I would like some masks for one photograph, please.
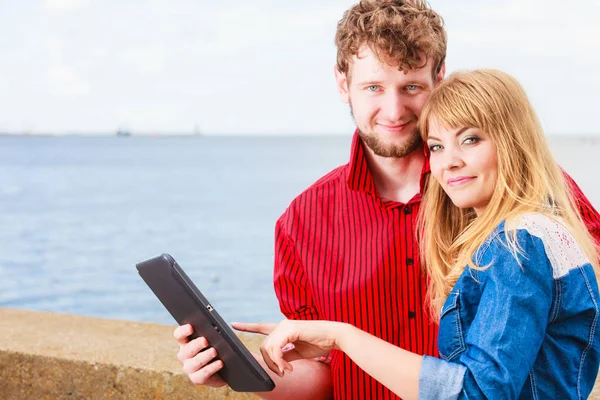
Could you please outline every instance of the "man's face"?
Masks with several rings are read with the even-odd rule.
[[[382,63],[368,47],[363,47],[359,53],[360,57],[353,57],[348,76],[336,72],[338,87],[343,101],[349,104],[361,137],[366,145],[376,154],[383,157],[403,157],[422,147],[422,141],[417,130],[417,122],[423,107],[435,85],[443,78],[444,68],[434,80],[430,61],[423,67],[417,70],[411,70],[406,74],[397,67]]]

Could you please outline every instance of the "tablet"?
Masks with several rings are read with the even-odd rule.
[[[223,361],[224,366],[218,373],[222,378],[234,391],[243,392],[261,392],[274,390],[275,385],[269,376],[239,339],[202,294],[181,268],[169,254],[164,254],[142,262],[136,265],[139,274],[179,325],[188,324],[192,325],[194,332],[190,339],[202,336],[206,338],[211,346],[217,350],[217,358]]]

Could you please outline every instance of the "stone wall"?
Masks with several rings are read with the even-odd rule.
[[[181,365],[176,358],[178,346],[172,335],[174,326],[94,318],[71,315],[0,308],[0,399],[169,399],[258,399],[254,395],[234,392],[228,389],[215,389],[195,387],[182,372]],[[249,335],[240,335],[249,348],[258,349],[260,338]]]
[[[228,389],[214,389],[195,387],[182,372],[180,363],[176,359],[178,346],[172,336],[174,326],[86,317],[71,315],[0,308],[0,398],[4,400],[57,399],[199,399],[258,399],[254,395],[234,392]],[[242,340],[251,350],[257,350],[262,338],[257,336],[240,334]],[[600,387],[598,383],[590,399],[600,400]]]

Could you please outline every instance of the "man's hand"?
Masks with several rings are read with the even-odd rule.
[[[189,336],[193,334],[193,329],[191,325],[187,324],[177,327],[174,331],[174,336],[180,345],[180,349],[177,355],[178,360],[183,364],[183,369],[193,383],[197,385],[204,385],[212,387],[221,387],[227,384],[216,372],[223,368],[223,361],[214,359],[217,355],[216,349],[209,346],[208,341],[203,336],[190,341]]]

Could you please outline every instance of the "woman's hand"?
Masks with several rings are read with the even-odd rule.
[[[278,324],[254,323],[235,323],[231,325],[236,329],[242,331],[258,333],[268,335],[261,346],[261,353],[268,367],[279,376],[283,376],[286,371],[291,372],[293,368],[289,361],[300,359],[307,359],[319,357],[326,355],[332,350],[337,348],[340,339],[349,325],[342,323],[326,321],[312,321],[284,320]]]

